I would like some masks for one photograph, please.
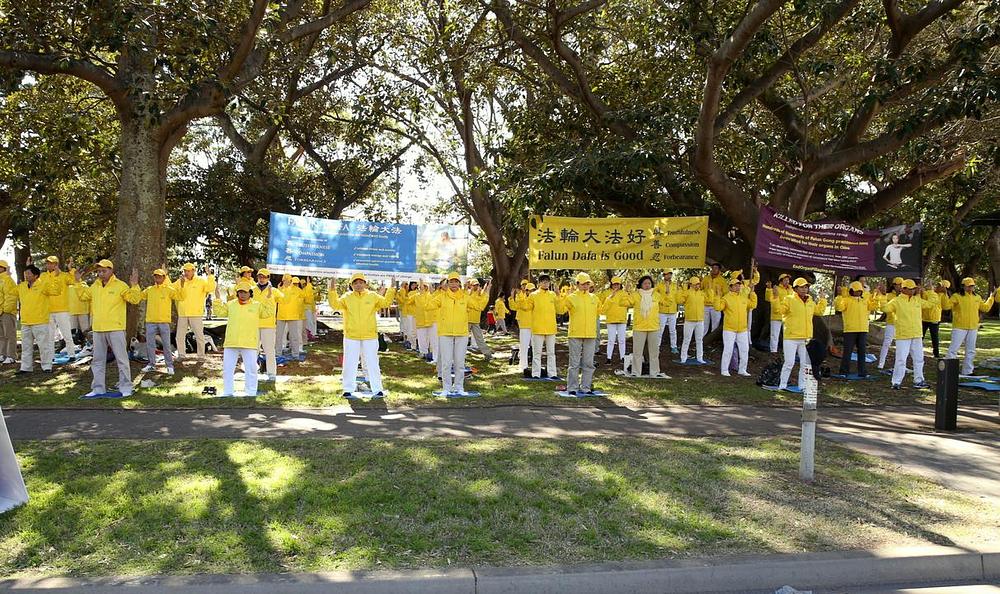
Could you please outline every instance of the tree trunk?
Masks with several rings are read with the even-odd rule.
[[[996,287],[1000,282],[1000,227],[995,227],[987,240],[987,251],[989,256],[990,266],[990,278],[991,286]],[[952,285],[956,287],[959,285]]]
[[[30,230],[27,228],[19,228],[15,227],[12,234],[14,242],[14,267],[18,282],[24,281],[24,272],[28,258],[31,256],[30,237]]]
[[[114,258],[116,276],[127,283],[133,269],[138,271],[141,283],[149,281],[153,270],[165,261],[166,242],[165,237],[166,155],[155,129],[146,126],[141,122],[134,119],[122,122],[121,143],[122,167],[116,235],[116,252]],[[133,336],[138,324],[138,308],[130,305],[128,314],[127,337]]]

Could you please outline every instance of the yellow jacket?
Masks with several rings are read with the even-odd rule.
[[[714,293],[701,289],[697,290],[691,289],[684,289],[678,297],[678,303],[685,305],[685,321],[696,322],[700,322],[704,320],[704,307],[714,302]]]
[[[655,290],[660,294],[659,308],[659,313],[668,314],[678,313],[678,302],[677,304],[678,288],[676,283],[669,283],[670,291],[667,293],[667,283],[661,283],[655,286]]]
[[[516,312],[516,320],[520,329],[531,329],[533,322],[533,312],[525,304],[530,295],[524,295],[522,291],[517,291],[508,301],[511,310]]]
[[[409,303],[414,316],[417,328],[429,328],[435,323],[437,315],[436,311],[439,306],[435,303],[436,295],[429,291],[416,290],[408,293],[407,300]]]
[[[440,321],[441,312],[440,307],[433,309],[434,323],[439,325]],[[435,299],[443,295],[448,290],[446,289],[439,288],[431,292],[433,296],[434,294]]]
[[[879,308],[886,312],[886,325],[895,325],[895,313],[885,309],[884,305],[896,298],[898,296],[896,292],[890,291],[889,293],[878,296],[879,302]]]
[[[469,298],[467,301],[467,323],[479,325],[481,319],[481,315],[488,303],[489,294],[481,290],[477,292],[468,292]]]
[[[17,314],[18,290],[17,283],[15,283],[9,272],[0,273],[0,314]]]
[[[611,324],[623,324],[627,322],[627,313],[631,303],[631,299],[626,291],[620,290],[615,294],[608,292],[606,297],[602,300],[601,307],[601,312],[606,316],[606,323]]]
[[[498,298],[494,303],[494,313],[497,318],[500,319],[504,318],[509,311],[505,304],[504,300],[502,298]]]
[[[765,299],[770,305],[770,321],[780,321],[784,318],[781,312],[780,303],[787,297],[794,294],[793,289],[778,285],[766,290],[765,291]],[[774,289],[777,288],[777,297],[774,296]]]
[[[972,330],[978,329],[980,321],[980,312],[985,313],[990,310],[994,302],[994,296],[991,294],[986,301],[976,294],[967,295],[959,293],[955,293],[950,300],[950,304],[952,311],[952,326],[957,329]]]
[[[90,286],[83,283],[77,285],[78,295],[81,300],[91,302],[92,327],[95,332],[125,331],[126,324],[127,303],[138,304],[142,296],[139,286],[130,286],[113,275],[105,285],[99,278]]]
[[[911,297],[901,294],[884,305],[882,309],[888,313],[893,313],[895,317],[895,339],[902,340],[919,338],[923,335],[922,322],[922,310],[931,308],[932,304],[915,295]]]
[[[378,335],[377,328],[376,314],[379,310],[387,307],[392,303],[395,292],[391,287],[384,296],[372,291],[366,290],[359,292],[351,291],[340,297],[333,291],[330,296],[330,304],[332,308],[343,312],[344,324],[344,337],[353,340],[367,340],[376,339]]]
[[[756,293],[742,291],[735,293],[730,291],[715,301],[715,309],[724,313],[724,321],[723,330],[740,333],[748,331],[748,312],[756,308],[758,300]]]
[[[720,273],[717,277],[712,277],[710,274],[702,278],[703,290],[709,291],[715,295],[720,295],[728,292],[728,280],[725,275]],[[708,302],[707,300],[706,305],[713,306],[714,300]]]
[[[470,302],[476,297],[460,289],[453,292],[449,289],[434,297],[438,312],[438,318],[437,335],[442,336],[466,336],[469,332]]]
[[[544,336],[556,334],[557,327],[556,322],[556,302],[558,295],[551,290],[538,289],[533,292],[523,301],[523,305],[532,311],[532,331],[533,335],[540,335]]]
[[[843,324],[843,333],[869,332],[869,314],[877,309],[880,301],[873,296],[864,294],[858,297],[839,295],[834,300],[834,306],[836,311],[841,313]]]
[[[217,317],[228,317],[224,344],[224,348],[257,349],[260,343],[259,331],[264,320],[274,319],[274,311],[264,303],[251,299],[245,304],[240,304],[238,300],[232,300],[226,303],[219,300],[213,301],[213,312]]]
[[[922,292],[921,297],[926,301],[932,303],[933,307],[923,310],[922,315],[922,321],[932,323],[940,323],[942,315],[942,295],[933,290],[927,290]],[[946,294],[943,299],[949,299]]]
[[[597,296],[588,292],[577,290],[565,295],[561,295],[557,302],[557,312],[561,314],[569,312],[568,338],[594,339],[597,335],[597,323],[599,312],[601,308]]]
[[[277,288],[269,285],[262,290],[256,283],[253,287],[253,300],[260,303],[271,312],[269,316],[260,319],[259,324],[259,328],[264,329],[269,329],[276,328],[276,317],[277,303],[283,296],[283,292]]]
[[[303,290],[294,284],[289,284],[283,288],[279,288],[281,295],[277,300],[277,321],[290,321],[303,319],[305,307]]]
[[[302,289],[303,293],[304,310],[315,311],[316,302],[315,299],[315,290],[312,283],[308,282]],[[303,314],[303,320],[304,318],[304,312]]]
[[[414,316],[414,305],[411,301],[410,296],[411,298],[410,292],[408,289],[408,285],[404,283],[397,291],[397,301],[399,305],[399,312],[401,316]]]
[[[70,315],[89,315],[90,311],[90,304],[80,300],[76,288],[76,283],[67,287],[69,311]]]
[[[29,288],[27,281],[20,283],[17,287],[17,299],[20,303],[20,317],[22,325],[32,325],[49,324],[50,318],[51,296],[58,293],[60,289],[39,277]]]
[[[149,286],[141,291],[141,300],[147,300],[145,323],[165,323],[169,324],[172,320],[172,303],[176,297],[176,290],[170,282],[164,281],[162,284]]]
[[[176,290],[177,311],[179,317],[203,317],[205,312],[206,296],[214,292],[216,285],[214,274],[203,277],[196,276],[190,280],[186,279],[183,275],[173,283]]]
[[[659,300],[660,296],[654,289],[650,289],[650,293],[652,306],[644,317],[641,311],[642,292],[639,290],[629,295],[630,304],[633,308],[633,332],[638,331],[647,332],[659,330]]]
[[[784,299],[779,305],[783,318],[783,330],[785,339],[794,340],[807,340],[813,337],[813,315],[821,315],[828,305],[826,299],[815,300],[810,296],[804,301],[796,294],[792,294]]]
[[[46,271],[41,273],[41,279],[44,279],[57,289],[59,293],[50,295],[49,299],[50,303],[50,313],[68,312],[69,309],[68,286],[75,284],[75,269],[71,269],[68,273],[58,270],[55,272]]]

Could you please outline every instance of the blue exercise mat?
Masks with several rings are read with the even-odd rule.
[[[966,382],[958,383],[959,387],[979,389],[992,392],[995,391],[1000,391],[1000,383],[981,381],[975,382]]]
[[[118,399],[123,398],[123,394],[117,390],[112,392],[106,392],[101,394],[80,396],[79,399],[83,399],[87,400],[92,399],[100,399],[104,398],[111,399]]]
[[[565,398],[571,398],[580,399],[594,397],[604,397],[608,395],[605,391],[596,390],[592,393],[587,393],[579,391],[575,394],[571,394],[567,391],[563,391],[556,391],[555,393],[559,396]]]
[[[874,355],[866,352],[865,359],[866,363],[873,363],[877,361],[877,357]],[[851,361],[857,361],[857,352],[852,352],[849,359]]]
[[[438,397],[453,398],[476,398],[481,396],[481,393],[478,391],[465,391],[456,393],[450,392],[444,392],[443,390],[433,392],[433,395]]]
[[[834,374],[830,377],[837,379],[853,381],[864,380],[874,380],[877,378],[871,374],[863,377],[856,374],[849,374],[845,375],[839,374]]]
[[[380,396],[372,393],[373,392],[364,392],[356,391],[351,393],[345,394],[344,397],[349,400],[363,400],[370,399],[375,400],[384,398],[384,396]]]
[[[699,362],[695,359],[689,359],[683,362],[679,360],[675,360],[674,363],[682,365],[700,366],[703,365],[713,365],[714,362],[706,359],[703,363]]]
[[[802,393],[802,388],[795,386],[791,386],[781,389],[777,386],[771,386],[765,385],[760,387],[764,389],[772,391],[783,391],[793,393]]]
[[[554,382],[565,381],[563,378],[556,376],[554,377],[536,378],[532,377],[526,378],[521,378],[525,381],[534,382]]]

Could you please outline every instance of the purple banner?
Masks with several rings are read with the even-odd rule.
[[[902,225],[876,230],[864,230],[846,223],[833,221],[815,222],[802,222],[777,212],[769,206],[762,206],[760,212],[754,254],[758,264],[780,268],[808,270],[825,273],[843,273],[858,275],[915,278],[922,275],[922,224]]]

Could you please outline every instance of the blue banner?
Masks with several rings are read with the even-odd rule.
[[[463,227],[447,225],[415,225],[362,221],[346,221],[325,219],[271,212],[268,251],[268,267],[271,272],[305,275],[345,276],[357,271],[376,276],[418,274],[443,275],[453,271],[465,274],[467,263],[468,230]]]

